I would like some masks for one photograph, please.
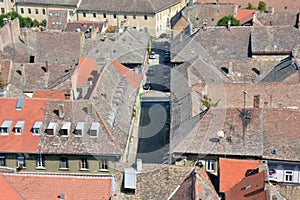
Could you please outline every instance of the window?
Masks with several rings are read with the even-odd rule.
[[[144,20],[147,20],[147,15],[144,15]]]
[[[0,166],[6,166],[6,163],[5,156],[0,156]]]
[[[102,160],[100,161],[99,162],[99,168],[100,170],[104,170],[104,171],[108,170],[108,164],[107,160]]]
[[[113,14],[113,18],[117,19],[116,18],[116,14]]]
[[[21,8],[20,10],[21,14],[24,14],[24,8]]]
[[[4,127],[2,128],[0,128],[1,135],[2,134],[9,134],[8,129],[9,128]]]
[[[45,9],[42,9],[42,14],[45,15],[46,13]]]
[[[39,168],[45,168],[45,157],[43,155],[39,155],[37,156],[37,160],[36,167]]]
[[[292,182],[293,180],[293,171],[289,171],[291,170],[287,171],[284,171],[284,175],[285,179],[283,179],[287,182]]]
[[[207,160],[206,163],[206,170],[209,171],[215,171],[215,161],[213,160]]]
[[[14,131],[16,134],[21,134],[22,133],[22,129],[20,127],[16,127],[15,126]]]
[[[106,18],[106,13],[103,13],[103,18]]]
[[[127,19],[127,15],[124,15],[124,19]]]
[[[23,157],[17,157],[17,167],[21,168],[26,166],[25,163],[25,157],[21,156]]]
[[[83,169],[88,169],[88,162],[87,158],[82,158],[80,163],[80,167],[81,171]]]
[[[11,0],[11,3],[14,3],[14,0]]]
[[[86,17],[86,13],[84,11],[83,15],[84,19]]]
[[[28,14],[31,14],[31,8],[28,8]]]
[[[61,169],[68,169],[69,167],[68,158],[64,157],[62,157],[60,158],[59,167]]]
[[[136,15],[133,15],[133,19],[136,19]]]
[[[60,15],[60,13],[56,12],[55,15],[57,17],[61,16]]]
[[[39,14],[39,13],[38,9],[35,9],[35,14]]]
[[[5,13],[5,9],[3,8],[1,8],[1,13],[4,14]]]
[[[96,13],[93,13],[93,17],[96,18]]]

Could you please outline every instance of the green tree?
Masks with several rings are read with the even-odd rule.
[[[47,22],[46,19],[43,19],[39,25],[42,26],[46,27]]]
[[[35,18],[32,22],[32,26],[34,27],[38,27],[39,25],[39,23]]]
[[[244,9],[251,10],[256,10],[256,8],[250,3],[248,3],[248,6]]]
[[[228,15],[226,16],[225,16],[218,21],[217,26],[226,26],[227,28],[228,24],[228,21],[231,20],[231,26],[238,26],[240,25],[240,21],[236,19],[233,15]]]
[[[24,18],[16,12],[14,11],[4,14],[0,15],[0,25],[1,27],[4,26],[4,22],[3,19],[6,18],[8,19],[9,18],[12,20],[16,19],[14,18],[19,18],[20,26],[21,27],[31,27],[32,25],[32,19],[28,17],[26,18]]]
[[[262,1],[260,1],[258,6],[258,10],[262,11],[266,11],[266,3]]]

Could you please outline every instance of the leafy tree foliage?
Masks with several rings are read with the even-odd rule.
[[[46,23],[47,23],[46,19],[43,19],[39,25],[42,26],[46,27]]]
[[[20,27],[31,27],[32,25],[32,19],[28,17],[25,18],[18,14],[17,12],[13,11],[5,14],[0,15],[0,25],[1,27],[4,26],[4,22],[3,19],[6,18],[8,19],[9,18],[12,20],[16,18],[19,18],[20,23]]]
[[[248,6],[244,9],[251,10],[256,10],[258,8],[256,8],[250,3],[248,3]]]
[[[258,6],[258,10],[262,11],[266,11],[266,3],[262,1],[260,1]]]
[[[225,16],[218,21],[217,26],[228,26],[228,21],[231,20],[231,26],[238,26],[240,25],[240,21],[236,19],[233,15],[228,15],[226,16]]]

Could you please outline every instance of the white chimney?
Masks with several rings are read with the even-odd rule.
[[[64,104],[59,104],[59,111],[58,109],[59,113],[59,118],[64,118],[65,115],[64,110]]]
[[[137,161],[136,165],[137,163],[137,172],[141,172],[142,170],[142,159],[137,159],[136,163]]]

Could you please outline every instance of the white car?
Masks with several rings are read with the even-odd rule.
[[[151,52],[151,54],[149,56],[150,59],[155,59],[156,57],[156,56],[155,52]]]

